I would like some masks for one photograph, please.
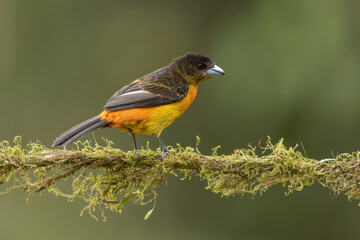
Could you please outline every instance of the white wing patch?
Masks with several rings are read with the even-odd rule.
[[[152,94],[148,92],[143,90],[136,90],[138,91],[134,91],[122,94],[119,96],[126,96],[134,94]]]

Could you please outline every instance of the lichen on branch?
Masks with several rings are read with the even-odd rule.
[[[208,182],[206,188],[223,196],[243,195],[247,193],[252,195],[261,194],[270,187],[280,184],[287,188],[286,194],[302,190],[304,186],[310,186],[315,183],[319,183],[330,190],[334,196],[345,194],[349,200],[360,200],[359,184],[360,180],[360,152],[346,153],[339,155],[335,158],[318,161],[304,156],[301,152],[291,147],[285,147],[282,139],[274,145],[269,137],[264,147],[255,147],[249,146],[243,149],[236,149],[231,155],[217,155],[217,148],[213,148],[213,154],[209,156],[202,155],[198,149],[199,137],[195,148],[188,147],[184,148],[179,145],[170,148],[165,161],[161,160],[161,149],[152,150],[148,147],[140,151],[139,159],[132,151],[126,152],[112,147],[112,141],[106,141],[105,147],[98,145],[92,146],[89,141],[76,143],[76,150],[58,149],[49,149],[38,142],[29,144],[23,149],[20,137],[16,137],[13,145],[6,141],[0,141],[0,194],[4,195],[14,189],[23,188],[29,195],[45,190],[57,196],[62,196],[71,200],[79,198],[87,202],[87,206],[81,212],[88,211],[90,215],[96,218],[95,210],[100,210],[101,214],[105,220],[104,208],[120,212],[125,203],[129,200],[137,204],[144,205],[155,200],[157,196],[156,190],[161,182],[170,175],[190,177],[195,175]],[[58,182],[64,179],[72,179],[72,191],[68,194],[58,188]],[[148,212],[146,219],[151,213],[153,209]]]

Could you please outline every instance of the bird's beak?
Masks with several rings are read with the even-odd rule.
[[[209,75],[225,75],[225,72],[222,70],[224,69],[222,69],[216,65],[213,65],[215,66],[211,68],[206,71],[206,74]]]

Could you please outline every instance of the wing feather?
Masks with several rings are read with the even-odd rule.
[[[140,108],[157,106],[171,103],[179,101],[186,97],[189,87],[187,81],[184,79],[174,79],[164,67],[139,79],[125,86],[119,90],[110,98],[104,108],[108,111],[116,111],[135,108]]]

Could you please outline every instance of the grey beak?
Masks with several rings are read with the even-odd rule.
[[[206,74],[209,75],[225,75],[225,73],[221,68],[216,65],[213,65],[215,66],[211,68],[206,71]]]

